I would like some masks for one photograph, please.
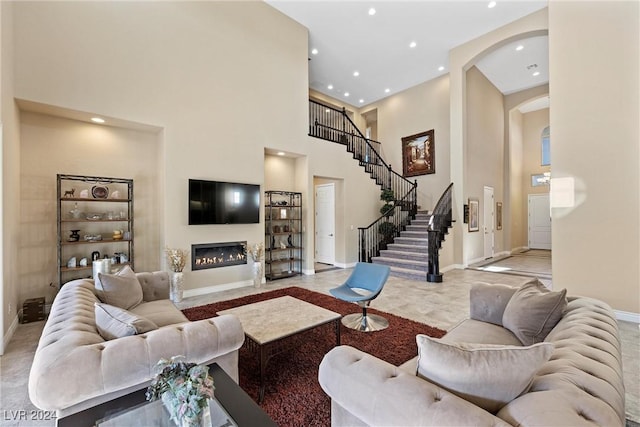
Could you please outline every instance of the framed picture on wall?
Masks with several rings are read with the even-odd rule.
[[[497,202],[496,205],[496,226],[497,230],[501,230],[502,228],[502,202]]]
[[[469,209],[469,213],[468,232],[475,232],[479,231],[479,200],[476,198],[469,198],[468,201]]]
[[[435,174],[435,152],[434,129],[402,138],[403,177],[407,177],[430,174]]]

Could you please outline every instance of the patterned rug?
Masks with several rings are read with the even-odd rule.
[[[260,406],[279,426],[330,426],[330,400],[322,390],[318,382],[318,367],[323,357],[335,344],[335,336],[331,324],[302,335],[296,348],[273,357],[268,363],[266,373],[267,383],[264,401]],[[395,365],[399,365],[417,355],[416,334],[424,334],[435,337],[442,337],[447,332],[430,326],[370,308],[369,312],[381,315],[389,320],[390,325],[386,330],[369,333],[354,331],[341,326],[341,344],[357,348]],[[213,317],[219,311],[269,299],[288,295],[344,315],[360,311],[357,305],[339,300],[331,296],[296,287],[290,287],[259,294],[183,310],[186,317],[193,321]],[[257,355],[249,351],[245,345],[240,350],[239,366],[240,386],[257,402],[259,383],[259,366]]]

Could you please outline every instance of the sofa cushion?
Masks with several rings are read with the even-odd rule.
[[[494,324],[471,319],[465,319],[450,330],[442,337],[442,341],[453,343],[459,342],[485,344],[500,345],[507,345],[522,346],[520,340],[509,330],[503,327]]]
[[[529,345],[543,341],[548,334],[555,326],[561,318],[567,306],[566,289],[555,292],[549,290],[535,278],[516,291],[505,308],[502,321],[504,327],[508,329],[525,345]]]
[[[143,299],[143,293],[142,288],[137,278],[128,265],[122,271],[116,274],[108,274],[98,273],[98,280],[96,284],[102,292],[104,302],[108,304],[128,310],[140,304]]]
[[[502,284],[492,284],[479,282],[472,285],[470,292],[470,318],[475,320],[492,323],[496,325],[503,326],[502,321],[504,311],[508,303],[518,288],[509,286]]]
[[[177,309],[173,303],[169,300],[156,300],[158,301],[144,302],[131,310],[135,314],[146,318],[152,321],[160,327],[179,323],[188,322],[188,320],[181,311]]]
[[[545,362],[549,360],[554,348],[553,343],[541,343],[526,347],[461,343],[449,343],[423,335],[417,335],[417,339],[419,357],[417,375],[448,390],[466,400],[475,404],[492,413],[499,411],[502,407],[527,390],[535,374]]]
[[[103,303],[94,302],[96,325],[99,333],[105,340],[109,340],[147,332],[159,328],[156,324],[149,320],[123,309]]]

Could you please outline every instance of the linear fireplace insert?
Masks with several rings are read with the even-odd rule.
[[[246,241],[240,241],[236,242],[228,242],[200,244],[192,245],[192,271],[214,268],[230,266],[234,265],[247,264]]]

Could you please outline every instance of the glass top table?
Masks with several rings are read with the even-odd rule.
[[[57,419],[57,427],[78,427],[109,426],[109,424],[96,424],[118,419],[117,416],[126,416],[130,413],[138,414],[137,423],[131,424],[123,419],[114,425],[123,426],[132,426],[136,425],[145,426],[169,426],[173,425],[167,412],[160,401],[150,403],[146,401],[145,394],[147,388],[145,387],[126,395],[85,410]],[[276,427],[277,425],[239,386],[218,364],[214,363],[209,366],[209,372],[214,379],[215,391],[214,390],[215,400],[210,402],[211,417],[212,424],[226,414],[228,416],[229,426],[266,426]],[[159,416],[159,424],[153,424],[142,418],[148,416],[158,418],[157,415],[147,413],[148,410],[165,412],[167,417]],[[144,415],[139,412],[132,412],[140,409]],[[226,424],[216,424],[221,426]]]

